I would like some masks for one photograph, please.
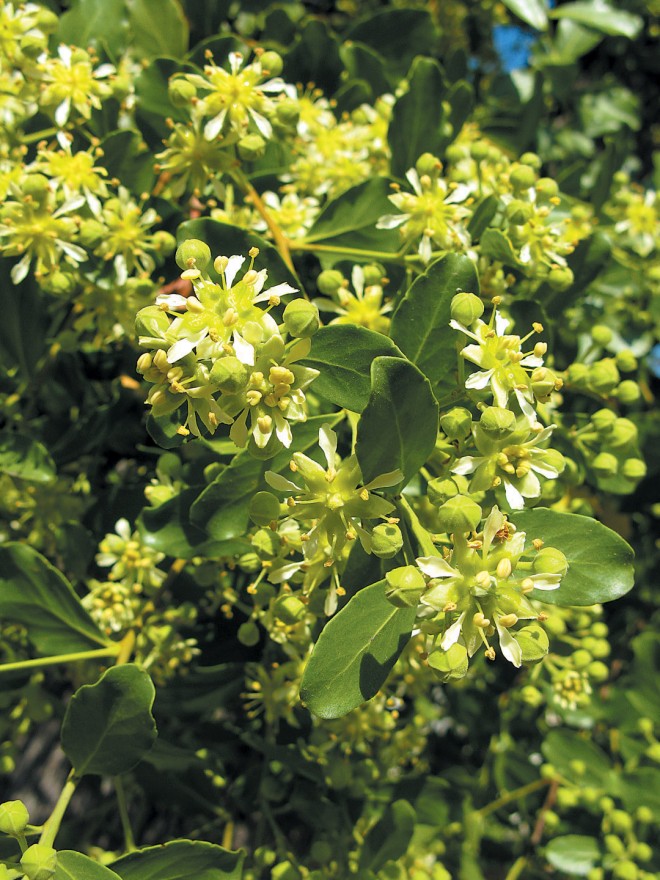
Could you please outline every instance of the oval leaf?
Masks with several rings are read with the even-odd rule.
[[[346,324],[323,327],[313,336],[310,355],[301,362],[303,366],[311,367],[319,371],[319,375],[314,381],[314,391],[336,405],[354,412],[362,412],[368,401],[371,389],[371,365],[375,358],[383,356],[403,357],[395,344],[386,336],[362,327]]]
[[[44,483],[52,481],[56,475],[56,466],[46,447],[42,444],[23,435],[3,431],[0,435],[0,473],[25,480]]]
[[[123,880],[241,880],[244,853],[240,851],[234,852],[204,841],[174,840],[159,846],[146,847],[125,856],[112,864],[112,870]]]
[[[75,851],[65,850],[57,852],[57,867],[53,880],[120,880],[119,875],[113,871],[83,854]]]
[[[548,5],[547,0],[503,0],[504,5],[517,17],[536,30],[545,31],[548,26]]]
[[[416,608],[395,608],[385,597],[385,581],[380,581],[360,590],[338,614],[329,621],[320,636],[303,675],[300,694],[302,700],[313,713],[323,718],[339,718],[369,699],[377,693],[410,638],[416,614]]]
[[[67,579],[42,556],[30,547],[16,543],[9,543],[0,548],[0,620],[18,623],[26,627],[28,638],[41,656],[75,653],[85,651],[109,644],[80,602]]]
[[[581,2],[577,2],[565,4],[556,9],[550,10],[549,15],[553,18],[562,18],[571,20],[605,34],[615,36],[622,36],[631,39],[635,39],[641,31],[644,23],[641,17],[630,12],[613,7],[599,0],[592,2]]]
[[[401,358],[379,357],[373,362],[371,370],[372,388],[368,403],[358,423],[356,453],[366,484],[380,475],[398,469],[403,475],[402,487],[420,470],[433,450],[438,434],[438,405],[433,394],[429,380],[410,362]]]
[[[585,606],[614,600],[626,594],[634,584],[633,551],[624,539],[601,523],[588,517],[545,509],[536,509],[515,514],[512,518],[516,526],[526,532],[528,545],[534,538],[541,538],[547,546],[554,547],[562,551],[568,560],[569,568],[558,589],[553,591],[533,591],[532,597],[546,603],[567,606]]]
[[[601,854],[597,839],[581,835],[565,835],[555,838],[549,842],[545,849],[545,854],[548,861],[554,868],[576,876],[585,876],[600,860]]]
[[[152,747],[157,735],[155,722],[151,713],[156,691],[148,674],[133,663],[109,668],[94,685],[83,685],[72,697],[66,710],[61,733],[62,748],[73,765],[76,775],[117,775],[131,770]]]
[[[413,62],[408,77],[409,89],[395,102],[388,131],[388,140],[391,151],[392,174],[402,178],[408,169],[412,168],[422,153],[429,152],[435,155],[439,153],[443,140],[441,128],[444,117],[443,101],[445,97],[446,88],[442,71],[438,63],[434,59],[418,56]]]

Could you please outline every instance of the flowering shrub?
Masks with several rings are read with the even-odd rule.
[[[649,880],[657,876],[660,775],[655,519],[659,306],[655,60],[657,29],[652,2],[390,2],[282,3],[175,0],[0,1],[0,292],[0,682],[0,880],[240,880],[466,880],[585,877],[589,880]],[[515,66],[500,41],[514,34],[526,38],[530,57]]]

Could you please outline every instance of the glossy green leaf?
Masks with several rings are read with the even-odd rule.
[[[191,840],[173,840],[162,845],[143,848],[124,856],[112,864],[112,870],[123,880],[241,880],[244,855],[242,851],[235,852],[205,841]]]
[[[614,600],[626,594],[634,584],[633,551],[624,539],[598,521],[584,516],[540,508],[516,513],[512,518],[518,528],[526,532],[528,545],[534,538],[541,538],[547,546],[561,550],[568,560],[569,568],[558,589],[551,591],[534,591],[533,597],[547,603],[565,606],[578,605],[591,605]]]
[[[388,131],[388,140],[391,151],[391,163],[392,173],[398,177],[403,177],[408,169],[414,167],[419,156],[426,152],[438,155],[443,141],[443,134],[441,128],[444,117],[443,103],[446,93],[446,86],[441,68],[435,60],[421,56],[414,59],[408,78],[408,90],[395,102]]]
[[[42,483],[52,482],[56,475],[56,466],[46,447],[42,444],[23,435],[9,432],[0,432],[0,472],[19,479]]]
[[[575,876],[585,876],[600,861],[601,853],[598,841],[594,838],[581,835],[570,834],[554,838],[545,846],[545,854],[548,861],[554,868]]]
[[[33,375],[41,358],[46,351],[48,318],[42,294],[31,274],[18,286],[14,285],[10,277],[10,272],[17,258],[0,258],[0,308],[3,316],[0,322],[0,363],[4,370],[18,370],[20,376],[27,378]]]
[[[510,240],[500,229],[487,229],[481,237],[480,248],[482,254],[503,263],[507,266],[516,268],[520,268],[521,264]]]
[[[267,269],[268,277],[265,289],[280,283],[286,282],[297,289],[302,290],[301,282],[287,267],[276,248],[258,235],[245,229],[208,218],[194,219],[180,225],[177,231],[177,239],[179,243],[189,238],[201,239],[208,244],[214,258],[223,255],[228,257],[235,254],[247,257],[249,250],[253,247],[259,248],[259,254],[255,261],[255,270]]]
[[[107,867],[79,852],[68,850],[62,850],[57,853],[57,867],[53,880],[120,880],[119,875]]]
[[[387,356],[393,357],[402,356],[401,352],[389,338],[379,333],[352,324],[323,326],[313,337],[310,354],[301,363],[306,366],[319,370],[320,374],[314,381],[313,390],[333,404],[354,412],[361,412],[367,404],[371,388],[370,366],[376,357]]]
[[[437,29],[429,12],[421,9],[388,9],[365,17],[348,30],[346,39],[366,44],[386,58],[391,74],[398,79],[406,74],[414,57],[418,55],[432,55],[438,35]]]
[[[67,707],[62,726],[61,737],[62,748],[72,764],[77,776],[92,775],[117,775],[131,770],[152,747],[157,735],[155,722],[151,712],[155,696],[155,689],[148,673],[132,663],[109,668],[95,684],[81,686],[72,697]]]
[[[304,673],[301,686],[301,700],[315,714],[324,718],[341,717],[375,695],[383,684],[396,660],[409,640],[415,619],[416,608],[395,608],[385,597],[385,581],[379,581],[360,590],[339,613],[332,618],[321,633]]]
[[[102,141],[100,146],[103,151],[104,166],[108,171],[108,176],[118,178],[122,184],[134,192],[150,192],[153,187],[155,180],[153,157],[151,153],[145,149],[140,137],[135,131],[119,130],[111,133]]]
[[[593,2],[578,2],[568,3],[549,10],[548,15],[553,18],[563,18],[572,20],[602,33],[613,36],[621,36],[633,39],[638,36],[643,26],[643,21],[641,17],[625,10],[619,9],[599,0],[593,0]]]
[[[403,358],[379,357],[373,362],[371,370],[372,385],[369,400],[358,423],[356,453],[365,483],[384,473],[399,469],[404,476],[400,487],[408,483],[424,464],[434,449],[438,431],[438,406],[429,381],[416,366]]]
[[[498,198],[494,195],[489,195],[479,202],[470,219],[468,225],[468,231],[473,242],[478,241],[496,215],[500,204]]]
[[[352,42],[343,44],[340,51],[343,60],[351,79],[362,80],[369,84],[373,96],[376,97],[390,90],[391,85],[388,79],[388,70],[384,59],[381,54],[370,47],[359,43]]]
[[[660,768],[649,766],[644,766],[618,777],[613,793],[621,799],[625,808],[632,813],[642,806],[651,809],[656,816],[660,813]],[[657,694],[657,685],[654,686]],[[644,715],[648,717],[646,711]]]
[[[394,254],[399,249],[401,242],[398,230],[377,229],[376,224],[380,217],[396,211],[388,197],[392,192],[389,179],[381,177],[374,177],[344,192],[325,207],[307,234],[306,241],[330,244],[337,248],[344,246],[354,249],[375,249]]]
[[[152,58],[156,56],[165,56],[180,57],[187,51],[189,32],[188,23],[178,0],[126,0],[129,16],[130,46],[138,58]]]
[[[114,60],[125,50],[128,41],[129,27],[126,0],[78,0],[60,17],[57,38],[59,42],[84,48],[91,46],[105,48]]]
[[[377,873],[389,861],[397,861],[405,855],[414,833],[416,818],[415,810],[407,800],[401,799],[388,805],[382,818],[370,829],[365,838],[359,864],[361,870],[370,870]]]
[[[458,254],[448,254],[432,264],[424,274],[415,279],[400,303],[392,318],[390,334],[392,339],[410,361],[417,365],[429,380],[435,392],[451,390],[456,387],[456,372],[457,356],[456,349],[457,333],[449,326],[451,301],[456,292],[471,292],[479,296],[480,290],[479,280],[474,263],[469,257]]]
[[[464,80],[453,83],[447,94],[446,99],[450,106],[450,111],[447,120],[450,126],[450,130],[444,133],[442,141],[443,147],[454,140],[461,131],[463,124],[470,116],[474,108],[475,100],[474,90],[471,84]]]
[[[74,653],[91,650],[109,643],[89,616],[66,578],[41,555],[26,545],[15,543],[8,543],[0,548],[0,620],[14,622],[25,626],[29,640],[41,656]]]
[[[599,788],[611,786],[613,776],[609,759],[603,750],[583,735],[569,730],[551,730],[542,744],[542,752],[546,760],[554,766],[559,773],[569,778],[573,778],[574,774],[571,762],[576,760],[580,762],[584,771],[580,779],[581,785]]]
[[[299,37],[284,58],[283,76],[287,82],[313,83],[328,95],[332,95],[339,85],[343,68],[338,41],[321,19],[311,19],[299,32]]]
[[[504,5],[516,16],[531,27],[540,31],[545,31],[548,26],[548,5],[547,0],[503,0]]]
[[[182,63],[169,58],[155,58],[145,67],[135,81],[136,103],[136,118],[141,134],[154,153],[163,149],[163,141],[171,133],[166,120],[171,119],[175,122],[188,122],[188,116],[184,108],[176,107],[170,101],[168,90],[169,79],[176,73],[189,73],[197,70],[193,65]]]

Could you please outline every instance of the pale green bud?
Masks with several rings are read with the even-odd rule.
[[[577,649],[572,655],[572,662],[575,669],[579,670],[586,669],[593,660],[592,655],[584,649]]]
[[[108,231],[104,224],[94,219],[87,219],[82,221],[79,231],[79,240],[81,245],[88,248],[96,248],[104,239],[108,235]]]
[[[250,502],[248,509],[248,515],[254,524],[260,526],[269,526],[271,522],[278,520],[280,515],[280,501],[275,495],[267,491],[259,491],[253,497]]]
[[[372,545],[371,549],[374,554],[380,558],[387,559],[393,558],[401,549],[403,545],[403,537],[400,529],[396,524],[382,523],[374,528],[371,535]]]
[[[620,382],[620,376],[614,359],[610,358],[606,358],[599,361],[590,366],[588,379],[589,383],[594,389],[602,394],[610,394]]]
[[[607,346],[612,341],[613,335],[612,331],[608,326],[600,324],[592,326],[591,333],[591,337],[596,344],[600,346]]]
[[[467,494],[469,484],[465,477],[459,476],[444,478],[435,478],[428,483],[427,490],[427,494],[430,502],[435,505],[441,505],[450,498],[458,494]]]
[[[219,359],[214,363],[210,373],[210,381],[217,386],[224,394],[235,394],[241,392],[246,386],[250,375],[247,367],[234,356],[228,355]]]
[[[468,496],[462,495],[456,495],[445,502],[438,508],[437,520],[441,529],[448,533],[464,533],[476,530],[482,518],[482,508]]]
[[[615,475],[618,470],[618,460],[613,454],[605,452],[600,452],[593,460],[591,464],[592,468],[597,475],[603,477],[610,477]]]
[[[194,98],[196,98],[197,92],[196,87],[185,78],[179,77],[170,80],[168,86],[168,95],[171,102],[174,106],[179,108],[191,105]]]
[[[14,836],[23,834],[29,822],[29,812],[21,800],[12,800],[0,804],[0,832],[9,835]]]
[[[260,557],[258,556],[256,552],[247,552],[240,555],[238,559],[238,565],[241,570],[249,574],[253,574],[260,570],[262,566]]]
[[[270,557],[276,556],[280,552],[281,546],[281,540],[277,532],[270,529],[262,528],[257,531],[251,538],[252,545],[261,556]]]
[[[539,367],[534,369],[530,377],[532,390],[536,398],[542,401],[548,398],[553,391],[561,387],[561,382],[553,371],[545,367]]]
[[[363,266],[364,280],[365,286],[380,285],[382,282],[385,275],[384,267],[378,264],[371,264]]]
[[[181,244],[176,251],[175,258],[177,265],[183,270],[194,268],[204,271],[211,262],[212,258],[211,252],[209,246],[203,241],[196,239],[188,239]]]
[[[294,99],[284,99],[276,105],[275,115],[278,121],[285,126],[296,126],[300,115],[300,107],[298,101]]]
[[[280,75],[283,69],[283,59],[276,51],[268,50],[261,55],[259,59],[263,73],[269,76],[276,77]]]
[[[327,296],[331,296],[337,292],[342,286],[344,281],[344,276],[338,270],[330,269],[322,271],[319,275],[316,282],[319,292]]]
[[[266,147],[266,142],[262,136],[258,134],[248,134],[241,138],[237,145],[237,149],[239,157],[242,161],[256,161],[265,155]]]
[[[444,682],[463,679],[467,673],[469,664],[467,650],[463,645],[456,643],[445,651],[441,649],[431,652],[427,659],[427,663],[440,679]]]
[[[135,327],[136,335],[150,339],[154,339],[159,340],[163,338],[170,327],[170,320],[166,313],[157,306],[149,306],[142,309],[137,313]]]
[[[251,647],[257,644],[260,638],[258,626],[251,620],[248,620],[240,626],[237,632],[237,637],[240,643],[247,647]]]
[[[643,460],[636,458],[630,458],[625,461],[622,467],[622,474],[626,479],[638,481],[642,479],[646,476],[647,470],[646,464]]]
[[[549,649],[549,642],[547,634],[543,628],[537,624],[530,624],[517,631],[512,633],[515,639],[518,643],[522,651],[522,661],[527,664],[532,664],[537,662],[544,658],[547,654]]]
[[[451,440],[464,440],[470,435],[472,426],[472,414],[466,409],[462,407],[455,407],[440,418],[440,425],[447,437]]]
[[[283,322],[289,334],[294,337],[299,338],[308,338],[314,335],[320,327],[319,311],[315,304],[304,299],[298,298],[288,303],[283,314]]]
[[[438,158],[429,152],[426,152],[419,157],[416,163],[416,171],[420,177],[424,175],[431,177],[437,177],[442,169],[442,164]]]
[[[559,191],[559,187],[555,180],[547,177],[543,177],[538,180],[535,187],[537,195],[541,200],[547,200],[558,197]]]
[[[37,843],[28,847],[21,857],[20,864],[28,880],[50,880],[55,874],[57,867],[57,854],[55,849],[49,846]]]
[[[46,196],[49,190],[49,182],[47,176],[37,173],[26,176],[21,182],[21,188],[24,196],[33,198],[37,201],[43,200]]]
[[[589,380],[590,371],[587,365],[580,363],[574,363],[569,366],[567,370],[567,377],[570,384],[581,386],[585,385]]]
[[[589,870],[586,876],[586,880],[604,880],[605,873],[603,869],[599,867],[596,867]]]
[[[43,33],[48,34],[54,33],[59,28],[59,17],[52,11],[42,6],[38,6],[36,13],[36,25]]]
[[[543,547],[537,554],[533,562],[533,569],[536,574],[558,574],[563,577],[568,570],[568,562],[566,557],[561,550],[551,547]]]
[[[512,224],[517,225],[522,225],[529,220],[533,212],[533,208],[530,203],[517,199],[515,199],[507,205],[506,210],[507,217]]]
[[[606,439],[609,446],[616,449],[626,447],[637,442],[638,434],[636,425],[630,420],[626,418],[617,418],[611,432]]]
[[[643,825],[647,825],[651,824],[654,820],[654,814],[652,809],[644,805],[637,808],[635,812],[635,817],[639,823]]]
[[[480,162],[488,158],[490,151],[489,145],[483,141],[474,141],[470,147],[470,155],[475,161]],[[461,157],[460,151],[453,161],[458,161]],[[461,149],[457,147],[457,151]]]
[[[304,619],[307,610],[305,605],[298,597],[291,595],[284,595],[277,598],[273,606],[273,612],[278,620],[288,625],[293,625]]]
[[[596,683],[601,683],[605,681],[609,678],[609,668],[601,661],[593,661],[587,666],[586,671],[589,679]]]
[[[638,866],[632,861],[628,859],[624,859],[615,863],[612,868],[612,876],[613,880],[638,880],[639,874]]]
[[[615,357],[616,365],[621,372],[628,373],[635,371],[638,366],[637,360],[633,353],[629,350],[618,351]]]
[[[519,695],[523,702],[533,708],[537,708],[543,704],[544,699],[540,690],[532,685],[526,685],[520,690]]]
[[[476,320],[480,318],[484,312],[484,305],[480,298],[472,293],[463,292],[457,294],[452,298],[450,309],[452,319],[468,327]]]
[[[514,165],[510,172],[509,179],[514,189],[518,191],[525,190],[533,186],[536,181],[536,174],[533,169],[528,165]]]
[[[599,410],[592,415],[591,418],[592,423],[598,432],[602,434],[608,434],[612,429],[617,420],[617,416],[612,410],[603,408]]]
[[[569,267],[554,266],[549,272],[547,278],[548,283],[552,288],[553,290],[562,291],[567,290],[574,282],[574,274]]]
[[[514,413],[507,409],[499,407],[487,407],[482,413],[480,418],[479,425],[481,429],[488,437],[495,440],[504,439],[515,431],[516,425],[516,418]]]
[[[153,241],[154,249],[159,253],[166,255],[168,255],[174,251],[176,247],[176,238],[170,233],[164,230],[158,230],[153,237]]]
[[[637,862],[647,863],[653,858],[653,850],[650,845],[644,842],[638,841],[634,847],[634,856]]]
[[[542,161],[540,157],[536,154],[532,152],[526,152],[522,154],[519,160],[521,164],[528,165],[538,171],[542,168]]]
[[[385,578],[387,583],[386,592],[387,599],[394,605],[398,607],[416,607],[422,595],[426,589],[426,582],[421,572],[414,566],[406,566],[396,568],[386,573]]]
[[[45,276],[41,281],[41,285],[46,292],[56,295],[66,296],[72,293],[76,286],[76,279],[72,274],[56,270],[50,274]]]
[[[641,398],[641,392],[638,383],[632,380],[625,380],[621,382],[616,390],[617,399],[622,403],[626,405],[630,405],[635,403]]]

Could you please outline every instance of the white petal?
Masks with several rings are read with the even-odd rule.
[[[429,556],[427,557],[420,557],[416,559],[417,565],[423,573],[432,578],[456,577],[460,575],[459,571],[455,569],[442,557]]]
[[[365,276],[363,268],[359,265],[355,264],[351,274],[351,282],[354,290],[359,298],[363,293],[365,284],[364,283]]]
[[[422,260],[425,264],[431,261],[432,255],[432,245],[431,240],[428,235],[423,235],[419,245],[418,252]]]
[[[335,458],[337,447],[337,435],[328,424],[324,424],[319,431],[319,444],[325,456],[328,468],[334,468],[335,462]]]
[[[277,437],[285,448],[290,448],[292,441],[292,434],[291,427],[287,419],[279,412],[275,410],[274,414],[275,432]]]
[[[530,355],[520,360],[520,365],[524,367],[534,367],[534,368],[543,366],[543,358],[532,355]]]
[[[537,421],[537,415],[535,409],[529,402],[520,389],[516,388],[514,391],[516,398],[523,413],[530,423],[533,424]]]
[[[555,467],[539,462],[537,463],[532,461],[530,465],[532,471],[540,474],[548,479],[555,479],[559,474],[559,470]]]
[[[233,255],[228,259],[228,263],[224,273],[225,281],[228,289],[233,287],[236,275],[245,261],[245,257],[238,255]]]
[[[219,114],[206,123],[204,130],[204,138],[208,141],[214,140],[220,133],[224,124],[227,110],[223,109]]]
[[[471,194],[471,187],[465,184],[463,184],[454,188],[446,198],[444,203],[451,204],[461,202],[466,200]]]
[[[237,330],[233,331],[233,345],[237,359],[242,363],[249,366],[254,366],[255,362],[255,352],[254,347],[243,338]]]
[[[462,625],[467,612],[463,612],[459,617],[446,631],[441,641],[441,648],[446,651],[457,642],[461,634]]]
[[[451,473],[462,475],[473,473],[477,468],[485,459],[484,457],[463,456],[452,469]]]
[[[422,190],[419,176],[417,173],[416,169],[412,168],[407,171],[405,175],[408,181],[417,195],[422,195]]]
[[[503,627],[496,621],[496,624],[499,637],[501,650],[504,657],[516,667],[520,667],[522,662],[522,650],[519,644],[514,638],[507,628]]]
[[[511,322],[506,318],[498,311],[495,314],[494,324],[497,335],[501,336],[505,334]]]
[[[285,90],[286,83],[280,78],[273,78],[262,83],[258,86],[259,90],[265,93],[277,93]]]
[[[191,353],[194,349],[197,342],[189,338],[178,339],[169,349],[167,355],[167,362],[171,364],[175,363],[179,360]]]
[[[503,482],[507,501],[510,507],[515,510],[520,510],[524,508],[524,499],[522,495],[518,490],[507,478]]]
[[[160,294],[155,298],[155,303],[158,305],[165,306],[171,310],[185,310],[187,305],[187,298],[179,294]]]
[[[87,260],[87,252],[82,248],[69,242],[66,242],[60,239],[55,240],[63,252],[73,260],[78,263]]]
[[[250,108],[247,109],[261,135],[268,141],[272,136],[272,127],[269,121],[262,115]]]
[[[57,108],[54,115],[55,121],[58,126],[63,127],[66,123],[69,116],[71,103],[69,98],[63,100]]]
[[[400,226],[410,219],[410,214],[401,214],[395,215],[389,214],[391,215],[384,215],[379,218],[376,224],[376,229],[392,229]]]
[[[28,274],[31,260],[30,255],[28,251],[21,259],[18,263],[14,265],[10,273],[13,283],[17,285],[21,283]]]
[[[287,580],[300,570],[302,562],[293,562],[282,566],[268,574],[268,580],[272,583],[281,583]]]
[[[535,589],[546,591],[551,591],[557,589],[560,585],[562,575],[547,573],[545,574],[536,574],[531,576]]]
[[[58,54],[60,58],[67,67],[70,67],[71,65],[72,52],[69,46],[61,43],[58,47]]]
[[[276,472],[271,471],[267,471],[264,476],[265,480],[270,486],[278,491],[287,492],[292,492],[301,493],[302,489],[294,483]]]
[[[485,388],[489,385],[490,381],[494,374],[494,370],[490,370],[486,371],[478,371],[470,375],[465,382],[465,388],[472,390],[480,390]]]

